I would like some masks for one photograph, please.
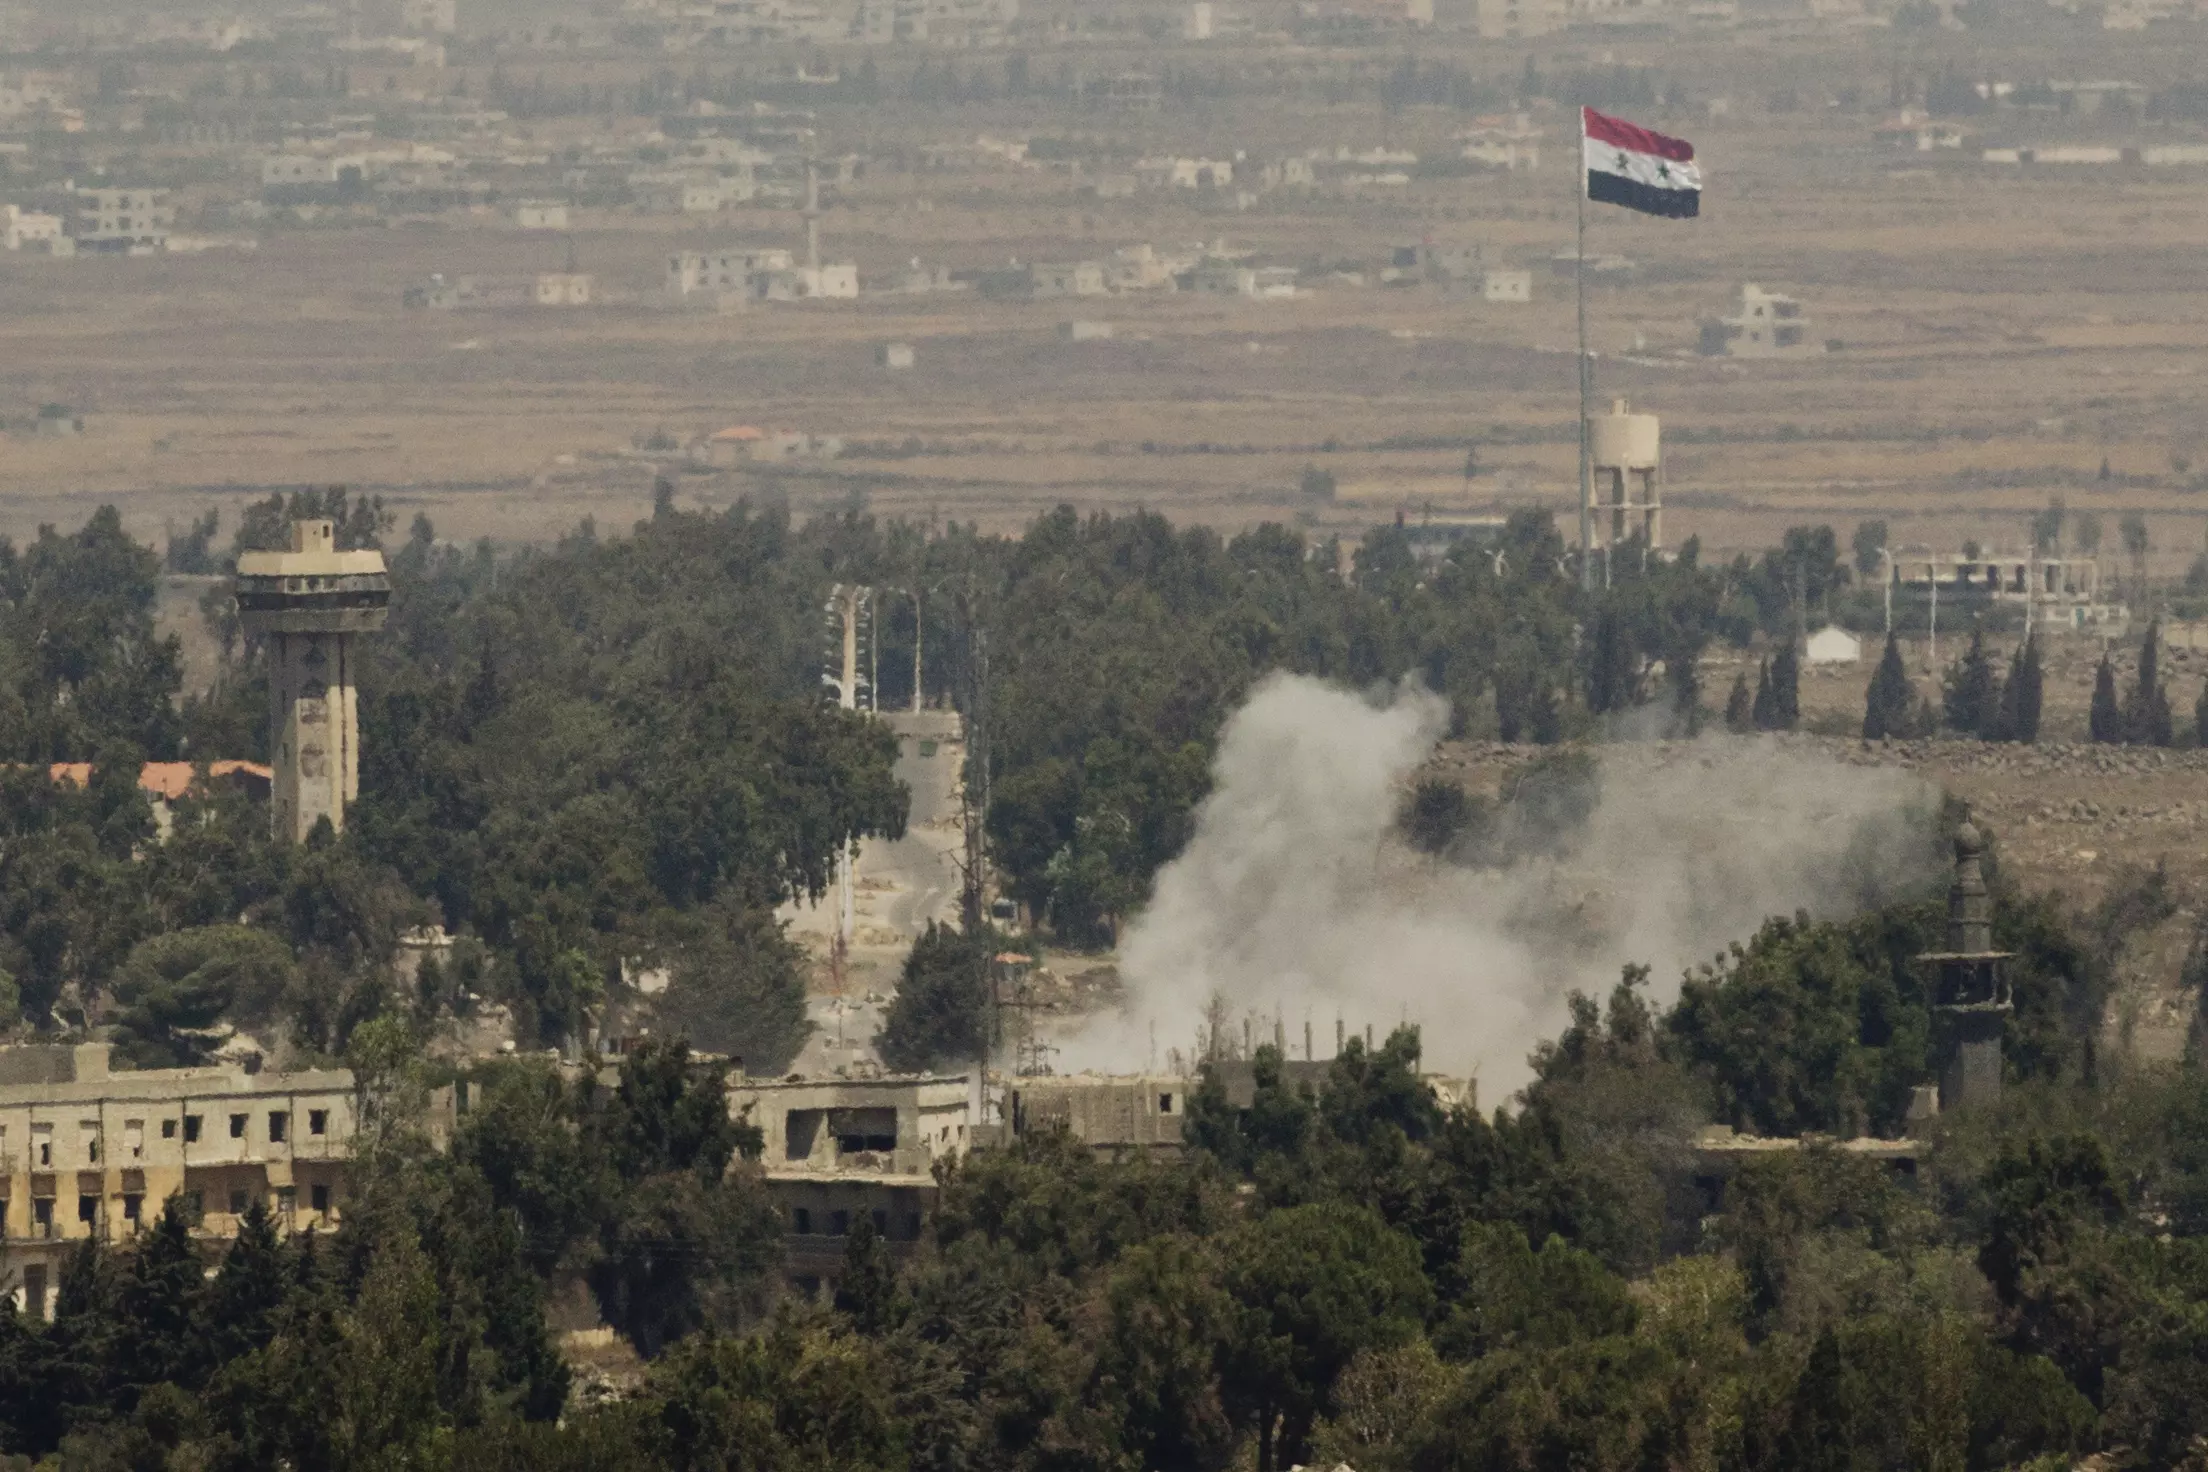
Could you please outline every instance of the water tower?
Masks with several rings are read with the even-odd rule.
[[[305,520],[292,523],[289,551],[243,553],[238,560],[235,591],[242,627],[265,642],[269,657],[273,831],[279,841],[302,842],[322,817],[342,832],[346,804],[357,797],[359,732],[353,638],[383,628],[391,590],[383,554],[374,550],[337,551],[331,520]]]
[[[1615,548],[1637,530],[1650,550],[1661,548],[1661,461],[1659,419],[1656,415],[1630,412],[1627,400],[1617,399],[1609,413],[1589,416],[1589,441],[1592,476],[1593,523],[1599,527],[1607,511],[1608,529],[1603,544]]]

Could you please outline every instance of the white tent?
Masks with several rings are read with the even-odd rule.
[[[1808,636],[1805,649],[1806,662],[1811,665],[1853,664],[1860,662],[1862,655],[1862,642],[1859,637],[1837,627],[1827,626]]]

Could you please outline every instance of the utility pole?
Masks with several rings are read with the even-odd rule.
[[[985,860],[984,832],[989,804],[990,764],[988,651],[987,628],[977,627],[969,629],[969,677],[971,684],[968,703],[967,764],[963,795],[964,849],[962,901],[962,924],[969,934],[977,933],[984,922]]]
[[[834,690],[840,710],[858,710],[858,666],[859,622],[862,611],[871,615],[873,589],[862,585],[835,584],[826,607],[835,643],[834,671],[823,675],[823,682]],[[853,846],[847,836],[839,846],[837,857],[837,921],[830,952],[831,983],[839,1002],[844,993],[848,962],[848,951],[855,924],[855,860]],[[874,697],[870,687],[868,695],[869,710],[873,707]],[[873,639],[869,638],[871,663]]]
[[[916,714],[923,709],[923,653],[924,625],[921,589],[916,584],[912,591],[913,608],[915,627],[911,710]]]

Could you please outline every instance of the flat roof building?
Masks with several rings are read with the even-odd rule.
[[[23,1312],[46,1316],[65,1256],[86,1238],[127,1241],[180,1193],[198,1240],[214,1243],[234,1237],[240,1220],[256,1202],[271,1212],[281,1232],[332,1229],[341,1221],[356,1123],[355,1079],[348,1069],[263,1072],[250,1062],[175,1069],[114,1071],[105,1043],[0,1047],[0,1275]]]

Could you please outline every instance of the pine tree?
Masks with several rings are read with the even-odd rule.
[[[1745,733],[1754,729],[1753,700],[1744,672],[1737,674],[1727,701],[1724,718],[1727,729],[1735,733]]]
[[[2123,712],[2123,738],[2131,744],[2169,746],[2173,739],[2173,718],[2167,693],[2159,674],[2159,625],[2151,623],[2142,643],[2136,677],[2127,695]]]
[[[2118,702],[2113,666],[2106,652],[2097,669],[2089,716],[2090,737],[2094,742],[2117,743],[2123,740],[2123,716]]]
[[[1799,695],[1800,652],[1797,644],[1789,640],[1771,663],[1774,724],[1770,729],[1793,730],[1798,727],[1800,718]]]
[[[1776,702],[1773,688],[1770,660],[1760,661],[1758,680],[1751,706],[1751,723],[1758,730],[1775,730],[1776,714]]]
[[[116,1300],[119,1317],[129,1330],[118,1339],[120,1379],[140,1389],[166,1381],[181,1381],[199,1346],[198,1302],[204,1295],[205,1276],[185,1222],[181,1198],[172,1194],[152,1228],[140,1240],[117,1284]]]
[[[1908,736],[1911,716],[1912,689],[1896,638],[1890,634],[1867,695],[1863,734],[1866,741]]]
[[[1998,739],[2029,744],[2036,742],[2042,711],[2043,675],[2037,638],[2034,634],[2012,660],[2001,692]]]
[[[1974,627],[1971,641],[1966,652],[1946,673],[1943,683],[1943,706],[1946,725],[1954,732],[1975,736],[1992,736],[1998,716],[1998,695],[1992,661],[1985,647],[1982,627]]]

